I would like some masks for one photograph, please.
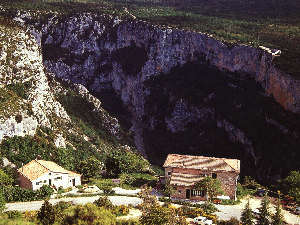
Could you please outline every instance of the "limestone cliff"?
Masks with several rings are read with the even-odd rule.
[[[272,63],[273,54],[261,48],[255,48],[243,45],[229,46],[208,35],[158,26],[135,20],[122,20],[108,16],[93,15],[89,13],[64,17],[52,16],[44,23],[25,17],[21,20],[39,30],[34,34],[41,43],[44,66],[57,77],[84,86],[103,101],[104,106],[112,112],[134,132],[136,147],[154,162],[161,163],[168,152],[176,152],[241,158],[244,174],[254,175],[261,179],[279,176],[294,168],[299,168],[297,147],[300,143],[299,119],[300,107],[300,81],[277,69]],[[285,159],[291,158],[290,162],[283,163],[279,159],[283,154]]]

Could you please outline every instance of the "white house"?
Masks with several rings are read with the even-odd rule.
[[[20,187],[34,190],[38,190],[40,188],[44,185],[48,185],[57,188],[61,187],[66,188],[74,186],[81,185],[81,175],[71,171],[69,171],[51,161],[37,160],[33,160],[19,169],[18,168],[19,175]]]

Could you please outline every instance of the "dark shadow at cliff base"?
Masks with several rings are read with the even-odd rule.
[[[254,80],[245,75],[223,72],[203,64],[188,63],[182,67],[175,68],[168,74],[164,74],[146,82],[146,85],[151,94],[146,101],[145,109],[146,109],[144,137],[146,152],[153,163],[162,164],[168,153],[174,153],[203,155],[221,157],[238,158],[242,160],[241,165],[242,175],[251,175],[262,181],[269,181],[285,175],[291,170],[300,168],[299,162],[300,154],[298,150],[300,145],[300,119],[298,115],[286,111],[271,97],[265,96],[264,91]],[[183,118],[185,113],[194,118],[186,123],[183,131],[171,132],[170,127],[166,122],[170,117],[175,125]],[[178,106],[183,104],[187,106],[178,114]],[[195,108],[199,109],[197,113],[192,113]],[[156,122],[153,128],[153,121]],[[150,130],[150,120],[152,125]],[[251,152],[253,151],[255,158]]]

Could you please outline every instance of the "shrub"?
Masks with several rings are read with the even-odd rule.
[[[241,220],[242,224],[245,225],[253,225],[254,223],[254,216],[252,211],[250,207],[250,203],[248,202],[251,200],[248,200],[247,204],[246,204],[244,209],[242,213]]]
[[[291,171],[289,175],[284,179],[282,183],[284,191],[294,198],[297,203],[300,203],[300,171]]]
[[[93,183],[95,183],[97,187],[101,190],[103,190],[104,194],[109,195],[107,194],[112,194],[115,192],[111,189],[114,187],[116,187],[116,184],[113,183],[111,179],[96,179],[98,180],[94,180]]]
[[[204,202],[206,203],[198,205],[198,207],[202,209],[207,213],[213,213],[218,211],[218,209],[211,203]]]
[[[64,220],[62,224],[65,225],[83,225],[104,224],[115,224],[116,222],[116,217],[109,210],[102,207],[100,208],[98,207],[94,204],[89,203],[85,205],[79,205],[74,208],[74,213],[71,215],[67,215]]]
[[[45,200],[39,212],[38,213],[37,217],[41,224],[45,225],[49,225],[54,224],[55,220],[55,212],[53,207],[49,201]]]
[[[9,219],[13,219],[20,218],[22,217],[22,213],[18,211],[14,211],[16,210],[12,211],[9,211],[5,212],[5,213]]]
[[[128,215],[129,211],[129,207],[128,207],[124,205],[119,205],[121,206],[116,206],[114,210],[114,214],[116,214],[116,216],[121,216]]]
[[[270,217],[269,204],[270,202],[267,196],[264,196],[263,200],[262,200],[260,208],[258,209],[259,211],[259,217],[257,221],[258,221],[258,224],[263,225],[268,225],[270,224],[269,220],[270,222]]]
[[[13,183],[13,179],[7,174],[2,170],[0,168],[0,185],[11,185]]]
[[[240,224],[239,220],[234,217],[233,216],[230,220],[226,221],[222,220],[217,222],[218,225],[240,225]]]
[[[108,209],[114,209],[114,205],[112,203],[108,198],[109,197],[105,196],[103,197],[99,197],[99,199],[95,201],[94,202],[95,205],[99,207],[102,207]]]
[[[51,187],[47,185],[43,185],[40,189],[36,191],[37,195],[38,200],[39,199],[43,199],[48,198],[54,193],[54,191]]]
[[[141,225],[141,224],[138,219],[129,219],[127,220],[123,219],[119,219],[116,221],[116,225]]]
[[[153,176],[148,174],[133,173],[131,174],[123,174],[120,176],[121,182],[121,184],[126,184],[135,187],[139,187],[146,184],[149,186],[153,187],[155,186],[157,182],[157,178]]]
[[[0,214],[5,208],[5,206],[6,202],[2,191],[0,189]]]

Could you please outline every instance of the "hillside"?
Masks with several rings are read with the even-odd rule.
[[[144,165],[144,172],[149,170],[149,164],[136,151],[132,144],[132,138],[123,130],[118,121],[102,108],[100,101],[90,94],[86,88],[81,85],[57,79],[45,69],[42,60],[41,47],[33,35],[29,31],[12,21],[1,17],[0,22],[0,50],[1,106],[0,113],[1,117],[0,124],[0,156],[6,158],[18,167],[38,157],[48,160],[53,160],[68,169],[80,171],[79,163],[92,155],[104,163],[107,157],[114,157],[122,163],[123,161],[117,157],[131,157],[131,163],[135,160]]]
[[[2,34],[1,55],[3,72],[2,87],[6,106],[3,110],[4,137],[2,154],[18,165],[28,159],[14,149],[18,146],[25,146],[24,155],[35,149],[39,150],[29,157],[40,155],[60,162],[59,154],[52,154],[62,148],[64,154],[70,155],[79,150],[73,157],[76,161],[94,154],[101,160],[115,150],[125,153],[126,145],[134,146],[153,163],[161,165],[168,153],[178,153],[237,158],[242,160],[242,175],[251,175],[264,182],[273,182],[291,171],[299,168],[300,122],[300,83],[296,73],[290,73],[290,69],[297,71],[297,46],[298,30],[297,5],[287,4],[293,9],[289,15],[282,13],[278,19],[264,3],[259,10],[245,20],[242,13],[257,6],[258,1],[247,2],[245,10],[237,1],[232,1],[234,15],[230,15],[228,6],[218,10],[206,7],[204,2],[191,3],[184,6],[171,2],[132,2],[126,11],[123,3],[116,1],[112,7],[105,2],[89,1],[85,3],[55,3],[44,1],[14,1],[10,4],[2,0]],[[249,33],[249,29],[265,33],[277,19],[279,25],[289,18],[295,18],[295,27],[285,26],[276,30],[281,36],[268,33],[265,39],[255,39],[255,32]],[[260,43],[283,50],[283,56],[275,57],[270,50],[257,47]],[[291,45],[287,51],[280,47],[280,40],[293,33]],[[196,13],[187,9],[192,3],[201,6]],[[282,65],[288,66],[288,70],[278,65],[285,60],[286,54],[295,54]],[[213,1],[215,9],[222,8],[222,1]],[[258,12],[265,12],[265,17],[258,17]],[[32,148],[36,140],[42,145]],[[140,161],[145,162],[138,154],[134,154]],[[275,42],[267,40],[274,36]],[[128,10],[138,18],[129,15]],[[29,134],[23,138],[15,138]],[[227,29],[229,23],[232,29]],[[149,165],[145,163],[146,170]]]

